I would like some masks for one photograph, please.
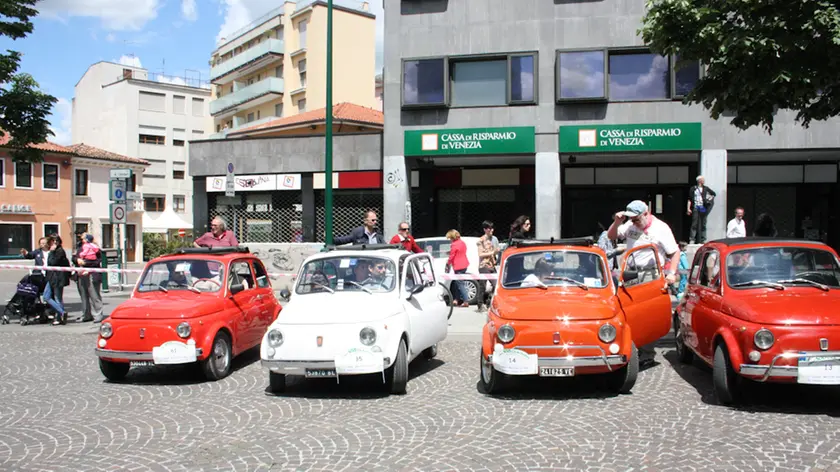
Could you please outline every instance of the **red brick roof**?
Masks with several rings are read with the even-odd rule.
[[[142,165],[150,165],[150,162],[143,159],[129,157],[114,153],[81,143],[82,144],[75,144],[67,147],[68,150],[80,157],[113,161],[130,163]]]
[[[72,154],[73,151],[63,146],[54,143],[48,142],[37,144],[30,144],[27,146],[49,152]],[[0,146],[7,146],[12,137],[9,133],[5,133],[0,139]]]
[[[241,128],[228,133],[230,135],[246,134],[251,132],[260,131],[271,129],[280,129],[296,125],[314,123],[321,123],[326,121],[326,107],[314,110],[283,118],[274,119],[254,126]],[[384,115],[381,111],[347,102],[337,104],[333,108],[333,119],[337,121],[345,121],[376,126],[383,126],[384,122]]]

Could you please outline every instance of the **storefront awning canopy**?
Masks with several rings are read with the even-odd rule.
[[[165,233],[170,230],[185,229],[192,229],[192,224],[186,221],[169,208],[153,217],[147,212],[143,213],[143,231],[149,233]]]

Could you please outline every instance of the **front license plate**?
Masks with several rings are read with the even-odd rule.
[[[336,377],[336,369],[305,369],[305,378],[332,378]]]
[[[541,367],[539,373],[539,375],[543,377],[570,377],[574,376],[574,368],[565,368],[545,367]]]
[[[152,361],[131,361],[130,363],[130,367],[146,367],[153,366],[156,364]]]
[[[799,360],[797,382],[801,384],[832,385],[840,385],[840,358],[832,357],[801,357]]]

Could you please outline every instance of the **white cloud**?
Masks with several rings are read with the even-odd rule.
[[[187,85],[186,81],[182,77],[177,77],[161,75],[156,75],[154,79],[158,82],[171,84],[178,85]]]
[[[641,62],[647,59],[637,59],[637,63],[631,65],[630,61],[636,56],[628,56],[624,64],[629,70],[626,74],[612,73],[610,77],[610,97],[618,99],[655,99],[668,97],[669,63],[665,56],[654,56],[648,65]],[[641,65],[648,68],[647,72],[641,73]],[[618,66],[614,69],[622,70]]]
[[[136,56],[132,55],[122,55],[118,60],[114,61],[120,64],[125,65],[141,68],[142,66],[140,59]]]
[[[108,42],[112,42],[116,41],[116,37],[113,33],[109,33],[106,37],[106,39]]]
[[[50,130],[56,135],[48,140],[61,145],[68,145],[72,144],[72,103],[67,99],[63,98],[59,98],[53,107],[50,122]]]
[[[159,0],[134,0],[126,1],[104,0],[42,0],[35,6],[42,16],[62,20],[68,17],[91,17],[100,18],[104,29],[109,30],[141,30],[146,23],[155,18],[161,5]]]
[[[182,0],[181,9],[182,15],[186,20],[191,21],[195,21],[197,18],[197,9],[195,0]]]

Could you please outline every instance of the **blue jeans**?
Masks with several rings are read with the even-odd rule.
[[[460,295],[460,302],[466,302],[469,298],[468,292],[462,280],[453,280],[454,283],[457,288]],[[463,269],[459,270],[455,270],[454,273],[457,274],[465,274],[467,269]],[[453,298],[457,298],[453,292]]]
[[[55,292],[53,292],[51,285],[47,282],[45,289],[43,297],[46,302],[58,314],[63,317],[65,314],[65,310],[63,304],[63,291],[64,290],[60,289]]]

